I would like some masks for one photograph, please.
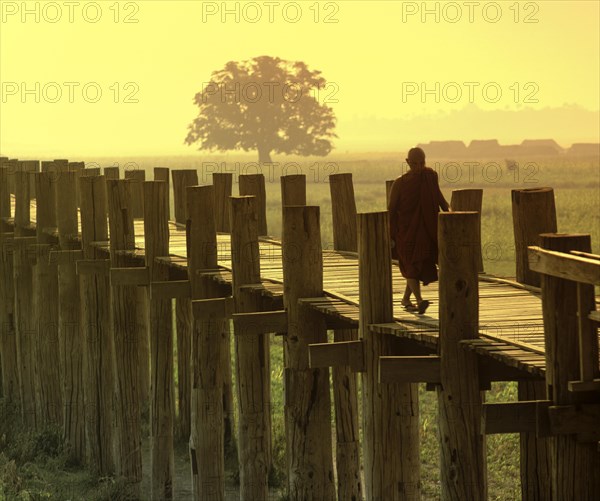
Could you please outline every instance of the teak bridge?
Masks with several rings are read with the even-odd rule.
[[[439,296],[424,316],[403,310],[399,300],[405,283],[391,257],[387,212],[357,213],[351,174],[330,175],[334,250],[322,249],[318,206],[306,206],[306,179],[301,175],[281,177],[283,225],[281,242],[267,236],[265,178],[260,174],[238,176],[239,196],[232,196],[233,175],[213,173],[212,185],[198,186],[197,171],[155,168],[153,181],[145,181],[144,171],[130,171],[120,180],[118,168],[86,169],[83,162],[2,160],[0,168],[1,264],[0,298],[2,389],[5,398],[18,403],[24,423],[32,428],[59,423],[72,456],[102,476],[115,475],[127,479],[133,498],[139,495],[142,476],[141,408],[149,406],[150,422],[152,500],[179,500],[173,479],[174,437],[188,437],[194,500],[224,500],[224,450],[237,429],[241,500],[267,500],[271,458],[270,334],[282,335],[284,350],[284,407],[289,500],[299,501],[348,500],[387,501],[421,499],[418,382],[438,394],[442,500],[481,501],[487,498],[485,436],[494,433],[520,433],[522,500],[589,501],[600,499],[600,386],[597,312],[594,287],[600,284],[600,256],[591,254],[590,235],[558,233],[553,189],[512,190],[517,282],[484,274],[481,253],[482,190],[454,190],[449,213],[439,214],[439,282],[428,288],[428,297]],[[518,402],[485,404],[484,395],[494,381],[518,381]],[[169,215],[169,181],[173,181],[174,221]],[[174,390],[174,365],[178,371],[178,400]],[[359,439],[359,404],[362,408],[362,443]],[[233,390],[237,395],[237,412],[232,410]]]

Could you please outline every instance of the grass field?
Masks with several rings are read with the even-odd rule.
[[[482,244],[485,272],[508,277],[515,275],[510,189],[552,186],[555,192],[559,232],[591,233],[593,252],[600,252],[600,171],[598,159],[561,159],[529,159],[521,161],[518,170],[508,171],[504,162],[484,161],[473,163],[431,160],[428,164],[439,172],[441,188],[449,201],[452,189],[469,188],[484,188],[482,216]],[[0,499],[36,500],[41,499],[101,501],[119,499],[120,484],[110,479],[95,479],[83,469],[68,464],[61,447],[57,429],[28,434],[19,425],[14,410],[4,402],[0,409]],[[385,180],[397,177],[405,170],[399,156],[377,154],[333,157],[306,162],[290,159],[264,173],[267,181],[267,204],[269,233],[278,238],[281,233],[281,215],[279,175],[303,173],[307,176],[307,204],[321,206],[321,225],[323,248],[332,248],[331,209],[327,174],[352,171],[358,212],[385,210]],[[520,498],[519,475],[519,447],[517,435],[495,435],[487,438],[489,493],[489,500],[513,501]],[[228,157],[229,164],[219,164],[222,160],[215,157],[202,161],[195,157],[174,158],[112,159],[86,159],[104,166],[118,164],[123,168],[141,168],[150,173],[154,166],[198,169],[200,184],[210,183],[210,172],[248,173],[257,172],[256,165],[244,158]],[[421,386],[420,405],[422,446],[421,454],[424,501],[439,499],[439,449],[437,441],[437,400],[434,392],[427,392]],[[274,484],[284,485],[284,463],[283,396],[282,376],[283,368],[281,338],[272,338],[272,398],[275,456]],[[512,383],[496,383],[486,397],[488,401],[508,401],[516,399],[516,385]],[[185,458],[185,446],[180,443],[178,455]],[[234,180],[234,195],[238,185]]]

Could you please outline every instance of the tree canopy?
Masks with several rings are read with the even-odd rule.
[[[224,151],[231,150],[258,151],[260,162],[271,162],[270,153],[325,156],[331,151],[336,119],[332,109],[324,101],[326,82],[320,71],[310,70],[304,62],[292,62],[268,56],[260,56],[247,61],[228,62],[222,70],[213,72],[210,81],[204,84],[201,92],[195,95],[194,102],[199,108],[199,114],[189,126],[185,144],[199,143],[199,149]]]

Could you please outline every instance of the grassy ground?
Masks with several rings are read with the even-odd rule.
[[[429,162],[439,172],[442,189],[449,200],[452,189],[484,187],[484,198],[482,214],[482,239],[485,271],[501,276],[514,276],[514,261],[510,193],[510,189],[552,185],[555,191],[559,232],[591,232],[594,252],[600,252],[600,175],[597,160],[534,160],[529,163],[523,162],[518,171],[507,171],[504,165],[481,161],[478,166]],[[97,479],[80,466],[70,464],[62,447],[59,430],[51,429],[33,433],[21,428],[15,409],[0,400],[0,500],[67,500],[104,501],[121,499],[122,485],[113,479]],[[329,187],[326,176],[334,172],[353,172],[358,212],[385,210],[385,180],[397,177],[403,170],[402,164],[394,158],[379,155],[368,160],[340,158],[331,164],[304,163],[287,173],[301,172],[307,175],[307,203],[321,206],[321,226],[324,249],[331,248],[332,232]],[[489,493],[489,500],[512,501],[520,497],[518,435],[493,435],[487,440]],[[439,448],[437,438],[437,401],[435,392],[426,392],[423,385],[420,389],[421,455],[424,500],[439,499]],[[280,497],[279,491],[285,483],[285,438],[283,426],[282,340],[279,336],[272,341],[272,391],[274,463],[272,478],[274,500]],[[267,192],[269,233],[276,237],[281,235],[280,187],[278,176],[267,177]],[[207,168],[196,160],[174,159],[149,159],[139,163],[141,169],[159,165],[175,168]],[[515,383],[497,383],[486,395],[487,401],[514,401],[517,397]],[[177,444],[177,479],[181,482],[189,481],[189,465],[185,444]],[[230,470],[232,480],[227,488],[235,499],[235,473],[233,465]],[[236,173],[243,173],[244,163],[227,169]],[[145,460],[145,486],[149,485],[148,476],[149,461]],[[200,170],[200,182],[210,182]]]

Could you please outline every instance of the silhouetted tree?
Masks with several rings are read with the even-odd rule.
[[[210,82],[203,85],[203,90],[195,95],[194,102],[199,108],[199,115],[188,127],[189,131],[185,141],[189,145],[200,142],[200,149],[225,151],[230,150],[258,150],[259,162],[271,162],[270,152],[288,154],[325,156],[332,150],[331,138],[337,137],[333,132],[336,120],[332,109],[319,101],[319,92],[325,88],[326,82],[319,71],[311,71],[303,61],[291,62],[268,56],[261,56],[246,61],[228,62],[222,70],[213,72]]]

